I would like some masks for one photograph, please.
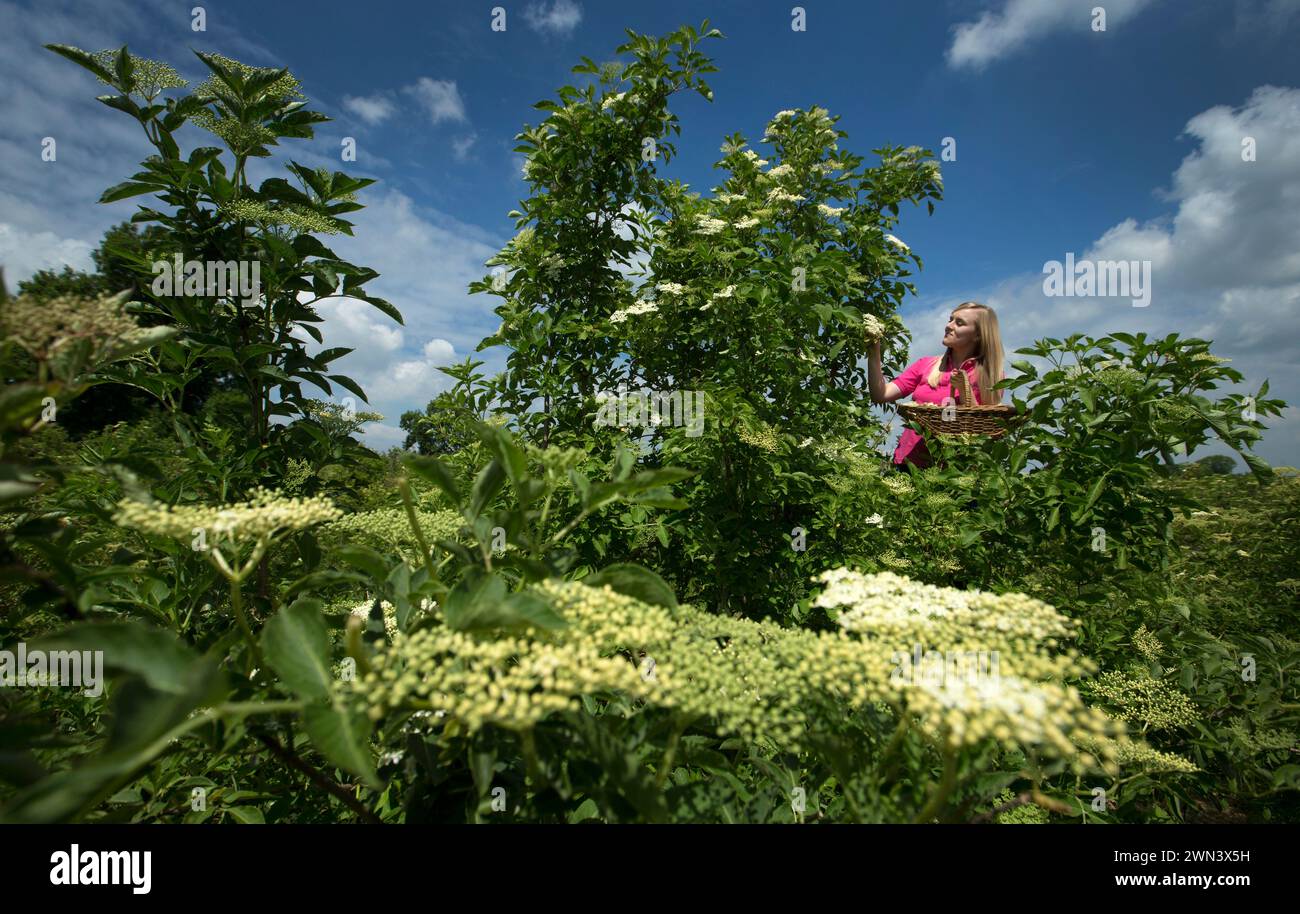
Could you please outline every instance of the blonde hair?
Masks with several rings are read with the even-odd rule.
[[[980,404],[987,405],[1000,403],[1002,391],[994,391],[993,386],[1004,377],[1004,354],[996,312],[991,307],[974,301],[960,303],[953,311],[976,310],[975,324],[976,332],[975,348],[972,356],[978,364],[978,389]],[[946,347],[944,355],[936,359],[926,380],[931,388],[938,388],[941,371],[952,369],[952,349]]]

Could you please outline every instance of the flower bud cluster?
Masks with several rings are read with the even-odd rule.
[[[1097,739],[1085,737],[1079,739],[1079,747],[1098,756],[1110,759],[1123,771],[1149,773],[1189,773],[1201,770],[1191,761],[1178,755],[1157,750],[1145,743],[1128,740]]]
[[[1045,605],[1019,594],[995,595],[927,587],[890,574],[866,576],[840,570],[828,573],[820,605],[851,600],[837,632],[817,632],[719,616],[687,606],[671,611],[604,588],[553,579],[534,586],[533,593],[545,599],[569,624],[561,630],[520,635],[470,634],[437,627],[398,637],[373,658],[371,674],[341,686],[377,720],[394,709],[441,710],[471,731],[492,724],[512,728],[529,727],[555,711],[579,709],[581,695],[621,694],[647,705],[710,721],[719,734],[798,751],[818,729],[868,705],[893,707],[918,719],[923,729],[951,748],[989,739],[1084,763],[1076,747],[1082,738],[1111,739],[1123,728],[1081,703],[1078,691],[1059,682],[1087,667],[1075,654],[1050,652],[1075,626]],[[899,649],[917,642],[949,650],[993,644],[1003,650],[1006,674],[986,680],[931,682],[897,677]],[[906,607],[889,609],[894,597],[904,599]]]
[[[330,523],[324,530],[330,534],[339,534],[349,541],[358,540],[366,544],[399,552],[407,556],[418,556],[418,545],[404,509],[382,508],[369,511],[349,513]],[[442,539],[457,540],[464,521],[457,512],[449,510],[426,511],[417,509],[416,516],[427,543]]]
[[[1142,725],[1143,729],[1166,730],[1193,726],[1200,718],[1200,713],[1190,698],[1164,681],[1147,675],[1137,675],[1122,671],[1113,670],[1106,672],[1088,686],[1089,695],[1099,699],[1111,709],[1112,716],[1119,720]]]
[[[328,499],[321,497],[284,498],[279,492],[258,487],[247,501],[228,505],[169,505],[122,499],[114,518],[117,524],[152,534],[190,542],[198,529],[202,530],[209,545],[221,542],[236,544],[255,541],[267,542],[275,533],[304,529],[341,518],[342,514]]]
[[[73,295],[63,295],[43,301],[24,294],[10,298],[0,313],[0,339],[12,340],[39,361],[47,361],[59,355],[63,350],[87,339],[93,346],[88,362],[93,364],[107,360],[115,349],[131,343],[142,331],[133,317],[126,313],[123,306],[130,294],[125,292],[114,295],[92,298]]]
[[[1076,635],[1080,624],[1056,612],[1050,605],[1019,593],[997,594],[928,585],[889,572],[867,575],[843,568],[824,571],[818,580],[827,586],[812,605],[828,609],[842,608],[837,621],[842,629],[902,659],[896,699],[922,718],[925,727],[954,746],[992,738],[1008,747],[1031,746],[1060,757],[1072,757],[1078,736],[1111,737],[1123,729],[1100,712],[1083,704],[1079,691],[1064,681],[1093,672],[1096,666],[1063,643]],[[927,651],[970,653],[999,658],[994,675],[944,677],[936,683],[930,677],[910,675],[912,645]]]

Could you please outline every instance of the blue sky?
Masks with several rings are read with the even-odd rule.
[[[70,43],[92,50],[128,43],[135,53],[171,62],[195,80],[204,74],[188,48],[215,50],[254,64],[289,66],[316,108],[335,118],[311,142],[290,144],[294,158],[378,178],[363,196],[354,239],[339,239],[338,252],[382,272],[371,288],[404,311],[405,328],[354,301],[325,306],[327,344],[357,347],[341,365],[361,381],[387,420],[366,431],[376,448],[400,443],[397,415],[427,402],[447,381],[434,367],[462,357],[496,327],[492,297],[465,293],[516,229],[507,214],[527,192],[513,136],[545,115],[531,105],[581,78],[569,72],[582,55],[608,61],[628,29],[657,36],[707,19],[727,37],[700,45],[720,70],[708,76],[715,100],[684,93],[669,103],[682,122],[677,157],[661,170],[705,194],[724,177],[713,169],[723,137],[739,130],[761,153],[763,127],[778,110],[824,106],[848,135],[841,146],[863,156],[884,143],[940,148],[945,136],[956,140],[957,160],[944,164],[945,196],[933,215],[905,211],[898,233],[927,263],[904,315],[914,338],[912,358],[938,353],[943,322],[954,303],[975,298],[997,308],[1009,351],[1044,336],[1136,330],[1208,337],[1254,389],[1267,376],[1275,395],[1300,404],[1300,67],[1293,51],[1300,34],[1300,0],[939,0],[923,3],[805,2],[807,30],[791,30],[791,3],[750,0],[632,4],[551,0],[517,3],[205,3],[206,32],[191,31],[191,4],[159,0],[19,3],[0,1],[0,110],[0,257],[11,285],[40,267],[66,262],[84,268],[104,228],[131,215],[134,203],[94,204],[102,189],[123,179],[150,149],[127,118],[96,103],[94,78],[40,48],[43,42]],[[1041,294],[1043,263],[1076,256],[1153,261],[1153,302],[1140,310],[1123,298],[1049,299]],[[1300,465],[1300,412],[1292,407],[1257,448],[1273,464]],[[60,142],[57,162],[41,162],[40,142],[47,135]],[[357,163],[338,162],[343,136],[357,139]],[[506,32],[489,28],[494,4],[507,10]],[[1257,161],[1240,160],[1243,136],[1256,139]],[[1106,8],[1106,31],[1093,31],[1092,8]]]

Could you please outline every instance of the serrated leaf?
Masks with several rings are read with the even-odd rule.
[[[329,658],[329,635],[321,615],[322,603],[313,599],[300,599],[293,604],[280,610],[266,625],[261,638],[262,650],[267,662],[288,688],[301,697],[308,699],[319,699],[328,696],[333,678]]]

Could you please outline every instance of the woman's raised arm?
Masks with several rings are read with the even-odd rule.
[[[872,402],[877,404],[886,403],[891,403],[905,396],[901,389],[891,381],[887,384],[884,380],[881,368],[881,361],[880,342],[874,342],[871,347],[868,356],[868,382]]]

